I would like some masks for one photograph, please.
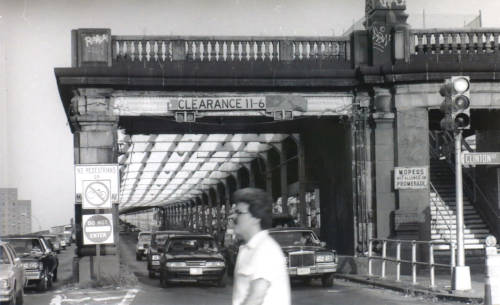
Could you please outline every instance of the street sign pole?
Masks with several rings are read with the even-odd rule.
[[[455,178],[456,186],[455,184],[456,192],[456,228],[457,250],[457,266],[454,267],[453,275],[452,288],[454,290],[471,290],[471,283],[470,270],[469,266],[465,266],[464,232],[463,202],[463,192],[462,169],[461,154],[462,134],[462,130],[458,130],[455,134]],[[454,249],[449,250],[453,251]]]

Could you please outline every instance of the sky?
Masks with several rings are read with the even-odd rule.
[[[60,100],[54,75],[54,67],[71,67],[71,30],[79,28],[110,28],[112,35],[228,35],[307,36],[340,35],[364,14],[364,0],[246,0],[166,0],[162,1],[130,0],[0,0],[0,187],[17,187],[19,199],[32,200],[33,229],[47,229],[51,226],[67,224],[74,215],[74,179],[73,138]],[[500,0],[407,0],[407,12],[416,24],[413,28],[421,28],[421,16],[425,10],[427,26],[462,26],[463,20],[477,14],[482,10],[483,27],[500,27],[500,18],[494,13],[500,11]],[[438,24],[447,21],[455,24]]]

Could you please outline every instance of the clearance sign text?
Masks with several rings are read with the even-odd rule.
[[[176,99],[172,98],[169,106],[169,110],[180,111],[206,111],[249,110],[266,110],[266,101],[265,97],[251,96],[241,96],[233,97],[229,96],[227,97],[188,97]]]

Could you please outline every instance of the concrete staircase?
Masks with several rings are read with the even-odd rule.
[[[455,178],[449,166],[445,160],[431,160],[430,173],[431,171],[431,182],[434,188],[431,187],[431,192],[430,196],[431,204],[431,237],[432,241],[448,242],[452,240],[456,242],[456,211],[455,188]],[[477,257],[480,261],[484,262],[484,238],[491,233],[487,226],[464,193],[464,245],[466,252],[466,257]],[[449,256],[449,245],[441,245],[436,247],[436,255]]]

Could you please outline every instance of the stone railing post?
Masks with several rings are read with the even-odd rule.
[[[111,29],[78,29],[76,30],[72,30],[72,67],[95,66],[112,66],[112,44]]]

